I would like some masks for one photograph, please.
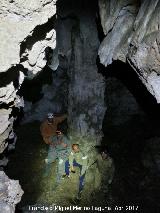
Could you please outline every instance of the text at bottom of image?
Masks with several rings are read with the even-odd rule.
[[[78,206],[63,206],[53,205],[51,206],[29,206],[29,210],[32,211],[57,211],[61,212],[70,211],[91,211],[89,212],[94,211],[100,212],[113,211],[127,211],[125,212],[130,211],[130,212],[133,211],[137,211],[139,210],[139,206],[135,205],[117,206],[119,205],[111,207],[109,206],[102,207],[100,206],[82,206],[84,207]]]

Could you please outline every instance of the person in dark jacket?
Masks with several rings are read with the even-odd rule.
[[[42,123],[40,127],[40,131],[44,141],[46,144],[50,144],[51,143],[49,139],[50,139],[51,136],[56,136],[56,133],[58,124],[62,123],[67,117],[67,114],[62,115],[60,116],[56,116],[52,113],[48,113],[47,118],[48,119],[45,119]]]

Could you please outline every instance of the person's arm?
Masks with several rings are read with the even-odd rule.
[[[67,147],[67,143],[66,145],[63,141],[62,144],[62,145],[65,149]]]
[[[61,123],[62,122],[67,118],[67,114],[63,114],[65,115],[59,116],[56,117],[57,123]]]
[[[87,155],[82,157],[82,163],[83,161],[82,165],[82,169],[80,175],[80,176],[84,175],[88,167],[88,156]]]
[[[69,159],[70,171],[74,171],[73,163],[74,157],[74,155],[72,151],[71,152],[69,156]]]
[[[45,120],[40,126],[40,131],[43,139],[46,144],[50,144],[50,137],[45,133],[47,132],[46,129]]]
[[[64,135],[62,145],[64,148],[69,148],[69,143],[66,137]]]

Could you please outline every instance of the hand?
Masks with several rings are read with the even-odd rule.
[[[61,144],[65,149],[67,146],[68,145],[62,142]]]
[[[73,166],[72,165],[69,169],[69,171],[75,173],[75,170]]]
[[[48,163],[48,159],[46,159],[44,160],[47,165]]]

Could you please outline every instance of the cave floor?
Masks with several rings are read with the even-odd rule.
[[[114,126],[108,122],[104,124],[105,131],[105,136],[103,143],[108,146],[110,155],[114,160],[116,169],[113,181],[106,193],[103,189],[90,198],[88,189],[84,190],[80,206],[116,206],[127,205],[143,207],[142,205],[146,206],[145,211],[141,212],[148,212],[147,209],[149,210],[159,208],[158,202],[158,197],[155,197],[158,191],[156,179],[148,174],[148,171],[143,166],[141,162],[141,155],[146,139],[156,135],[159,136],[159,128],[156,130],[157,123],[149,121],[144,115],[138,115],[133,117],[128,121],[118,126]],[[20,181],[22,188],[25,192],[20,203],[17,206],[17,212],[25,207],[27,209],[29,205],[41,206],[42,205],[49,206],[54,204],[62,206],[68,206],[73,205],[73,198],[76,196],[78,187],[78,176],[79,172],[77,169],[76,174],[72,174],[70,179],[65,178],[54,192],[52,189],[55,183],[56,163],[52,163],[52,171],[48,177],[43,177],[45,163],[44,162],[47,152],[48,147],[42,140],[39,130],[40,122],[34,122],[19,126],[17,130],[18,140],[16,146],[16,150],[10,156],[10,160],[6,172],[9,177]],[[92,188],[92,184],[88,187]]]
[[[73,202],[74,197],[77,196],[79,171],[77,169],[75,174],[71,174],[71,178],[64,178],[61,183],[54,192],[53,187],[55,183],[56,171],[56,162],[52,163],[52,168],[50,173],[48,177],[44,177],[44,167],[45,165],[44,160],[47,155],[47,151],[48,147],[43,141],[40,135],[39,129],[40,123],[38,122],[34,122],[19,126],[17,130],[18,139],[16,145],[16,151],[10,154],[10,160],[6,171],[8,176],[12,179],[19,180],[22,188],[25,192],[20,203],[17,206],[17,212],[27,210],[31,205],[39,206],[43,205],[48,206],[55,204],[55,205],[66,206],[75,205]],[[100,206],[102,205],[106,205],[106,202],[104,198],[104,194],[100,193],[97,198],[96,196],[91,200],[89,195],[90,193],[84,189],[81,201],[79,205],[82,206],[87,206],[93,204],[93,203]],[[89,188],[92,189],[92,182]]]

